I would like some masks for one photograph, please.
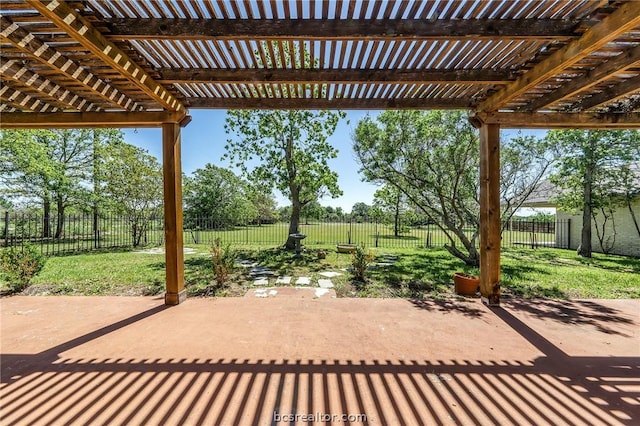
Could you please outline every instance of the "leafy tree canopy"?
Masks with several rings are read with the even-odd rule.
[[[211,164],[206,164],[203,169],[197,169],[192,176],[185,179],[183,195],[185,206],[185,223],[191,227],[229,227],[252,220],[258,216],[258,211],[250,199],[252,195],[257,198],[257,194],[252,194],[248,183],[242,180],[231,171]]]

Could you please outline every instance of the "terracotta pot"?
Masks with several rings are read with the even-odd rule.
[[[479,289],[479,285],[480,281],[479,277],[459,272],[455,272],[454,275],[454,287],[456,294],[463,295],[472,296],[476,294]]]

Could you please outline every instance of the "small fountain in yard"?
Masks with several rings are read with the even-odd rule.
[[[298,233],[294,233],[289,235],[290,238],[294,239],[295,243],[295,257],[300,259],[302,251],[302,246],[301,241],[306,238],[305,234]]]

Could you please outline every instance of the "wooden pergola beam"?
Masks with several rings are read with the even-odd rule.
[[[609,60],[589,71],[583,76],[561,85],[558,89],[532,101],[522,108],[523,111],[535,111],[541,109],[564,99],[572,97],[580,92],[590,88],[605,80],[615,74],[621,73],[640,62],[640,46],[637,46]]]
[[[43,113],[8,112],[2,114],[0,129],[27,129],[50,128],[133,128],[160,127],[165,123],[185,124],[190,118],[183,112],[65,112]]]
[[[640,113],[635,112],[627,113],[560,113],[556,112],[548,113],[522,113],[496,112],[488,113],[480,112],[475,114],[479,121],[489,124],[494,124],[499,125],[504,128],[559,129],[640,129]]]
[[[199,98],[191,97],[184,101],[192,108],[223,109],[296,109],[309,110],[332,109],[350,110],[409,109],[470,109],[472,105],[465,99],[443,99],[407,98],[390,99],[384,98],[336,98],[332,99],[320,98]]]
[[[26,0],[29,5],[40,12],[45,18],[49,19],[58,27],[96,56],[137,86],[147,95],[158,102],[170,111],[180,111],[185,109],[181,102],[157,82],[123,51],[112,42],[108,40],[84,18],[62,0]]]
[[[15,60],[6,60],[0,56],[0,73],[22,84],[31,88],[45,96],[50,96],[58,99],[60,103],[65,104],[72,108],[83,111],[98,111],[99,109],[93,103],[70,91],[33,72],[26,67],[20,64]]]
[[[640,1],[632,1],[625,4],[588,30],[578,39],[570,42],[530,69],[513,82],[479,104],[476,110],[488,112],[494,111],[532,88],[566,69],[620,36],[640,26]]]
[[[4,16],[0,16],[0,36],[7,40],[20,50],[31,55],[44,64],[60,72],[91,90],[98,96],[123,109],[135,111],[140,109],[136,102],[111,85],[87,70],[77,62],[41,40],[33,34],[25,30]]]
[[[186,298],[184,278],[183,223],[182,198],[181,139],[180,127],[178,123],[166,123],[162,124],[163,168],[165,247],[165,265],[166,282],[165,305],[176,305],[183,302]]]
[[[510,72],[503,72],[485,69],[435,70],[392,70],[370,69],[221,69],[176,69],[165,68],[157,70],[163,78],[159,82],[166,83],[254,83],[258,82],[283,84],[312,83],[324,82],[329,83],[384,83],[388,84],[397,83],[413,83],[417,84],[434,83],[460,83],[498,85],[507,83],[514,78]]]
[[[105,21],[113,32],[107,36],[112,40],[174,39],[172,40],[253,39],[379,39],[435,40],[439,39],[454,40],[469,40],[507,38],[513,40],[557,40],[577,37],[576,29],[581,23],[577,20],[531,19],[470,19],[440,19],[436,20],[416,19],[360,19],[354,20],[324,19],[209,19],[139,18],[112,18]]]
[[[608,103],[612,103],[622,98],[624,98],[636,92],[640,95],[640,75],[627,79],[611,87],[605,89],[600,93],[584,99],[580,101],[578,107],[583,110],[588,110]]]
[[[500,257],[501,249],[501,220],[500,191],[500,125],[482,123],[480,130],[480,289],[483,302],[491,306],[500,305],[501,285]]]

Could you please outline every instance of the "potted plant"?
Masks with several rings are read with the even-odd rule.
[[[456,294],[463,295],[471,296],[475,295],[479,288],[480,281],[480,277],[460,272],[456,272],[454,275],[454,289]]]

